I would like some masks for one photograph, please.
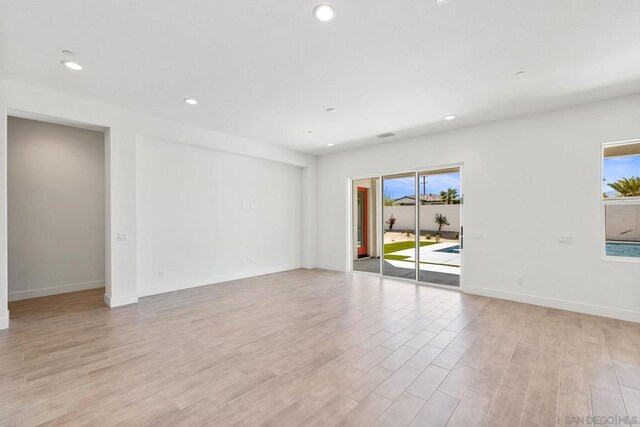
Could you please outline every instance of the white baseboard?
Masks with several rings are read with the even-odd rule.
[[[318,265],[317,263],[317,268],[322,269],[334,271],[345,272],[346,270],[347,269],[343,266],[334,264],[327,264],[319,263]]]
[[[465,286],[463,290],[466,293],[508,300],[570,311],[634,322],[640,322],[640,311],[635,311],[571,301],[559,299],[519,293],[487,288]]]
[[[103,280],[99,280],[97,281],[85,282],[65,285],[27,290],[25,291],[9,292],[8,297],[8,301],[14,301],[60,294],[85,290],[92,289],[103,288],[105,285]]]
[[[1,315],[0,316],[0,330],[7,329],[8,329],[9,325],[9,311],[7,310]]]
[[[112,297],[105,293],[104,300],[105,304],[111,308],[119,307],[137,303],[138,301],[138,295],[133,295],[118,297]]]
[[[235,273],[227,274],[204,278],[155,286],[146,286],[138,290],[139,297],[142,297],[171,292],[219,283],[253,277],[301,268],[300,264],[291,264],[280,266],[267,268]]]

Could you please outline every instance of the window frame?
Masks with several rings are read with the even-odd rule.
[[[604,198],[602,192],[602,184],[605,178],[604,173],[605,149],[613,147],[636,144],[640,145],[640,139],[628,140],[615,142],[603,143],[601,147],[600,162],[601,160],[601,168],[599,190],[601,209],[601,250],[602,260],[607,261],[630,263],[640,264],[640,257],[609,256],[606,252],[606,207],[610,205],[640,205],[640,197],[628,197]]]

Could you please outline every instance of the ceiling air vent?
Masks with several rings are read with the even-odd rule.
[[[397,134],[390,132],[386,132],[388,133],[383,133],[375,136],[381,139],[394,136]]]

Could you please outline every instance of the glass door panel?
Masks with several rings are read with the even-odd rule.
[[[411,279],[416,279],[416,238],[415,234],[416,226],[416,173],[408,173],[399,175],[383,176],[383,198],[382,217],[384,258],[382,269],[382,273],[387,276]]]
[[[419,265],[418,276],[419,281],[444,285],[459,286],[460,282],[461,238],[461,190],[460,167],[418,173],[418,180],[419,202],[418,209],[418,222],[420,246],[418,256]]]

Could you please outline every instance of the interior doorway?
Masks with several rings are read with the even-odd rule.
[[[458,165],[368,178],[351,179],[353,199],[352,208],[352,223],[353,231],[351,247],[353,271],[361,271],[381,274],[385,276],[450,287],[460,287],[463,255],[462,196],[462,164]],[[377,196],[372,202],[371,193]],[[380,190],[372,193],[371,188]],[[371,239],[377,237],[372,245]]]
[[[107,220],[106,187],[107,166],[105,160],[106,132],[86,127],[64,125],[52,122],[9,116],[7,120],[7,170],[8,298],[10,302],[71,292],[105,288],[106,275],[106,224]],[[100,303],[103,292],[93,292]]]

